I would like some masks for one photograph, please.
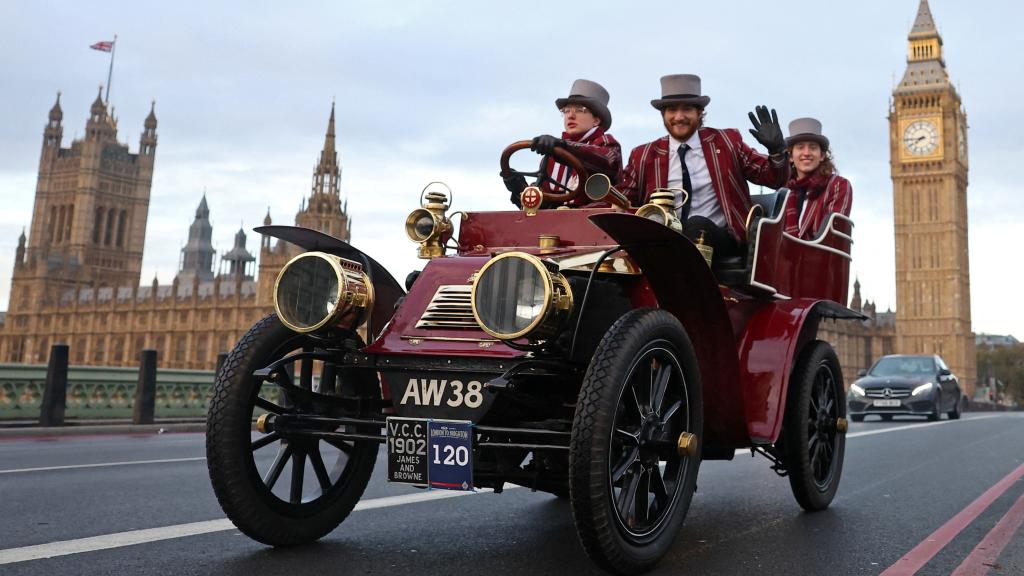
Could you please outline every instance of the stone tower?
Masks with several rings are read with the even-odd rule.
[[[968,182],[967,119],[958,93],[948,76],[943,56],[943,43],[926,0],[921,0],[916,18],[908,38],[907,66],[901,82],[894,90],[889,112],[891,160],[894,206],[897,319],[896,324],[897,352],[939,354],[959,378],[966,394],[973,395],[975,372],[975,347],[972,333],[968,249],[968,217],[966,196]]]
[[[335,110],[332,104],[324,145],[313,172],[310,196],[304,200],[295,218],[295,226],[317,230],[347,242],[350,238],[351,225],[347,212],[347,201],[343,204],[340,194],[341,169],[338,161],[335,140]],[[293,256],[299,253],[299,249],[293,245],[280,241],[273,243],[270,237],[264,237],[261,241],[259,264],[259,286],[258,301],[263,305],[272,306],[274,282],[279,271]],[[268,209],[263,225],[270,225],[272,220]]]
[[[214,279],[213,266],[213,260],[215,251],[212,245],[212,226],[209,219],[210,213],[204,191],[202,199],[196,211],[194,220],[189,229],[189,237],[186,245],[182,250],[182,256],[180,270],[177,276],[179,283],[190,283],[195,276],[200,281],[208,281]]]
[[[53,302],[68,288],[138,286],[140,275],[155,156],[157,122],[153,108],[145,120],[137,155],[130,153],[128,145],[117,141],[117,121],[101,97],[102,88],[92,105],[83,138],[73,141],[69,148],[62,148],[63,118],[59,93],[44,129],[37,185],[29,236],[21,258],[17,260],[13,274],[10,308],[12,314]]]

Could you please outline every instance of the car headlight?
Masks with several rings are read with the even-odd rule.
[[[493,258],[482,267],[473,282],[471,299],[473,314],[479,326],[487,333],[499,339],[510,340],[526,337],[532,340],[542,340],[557,334],[572,307],[572,292],[566,279],[560,273],[548,269],[542,260],[530,254],[519,252],[509,252]]]
[[[933,388],[934,384],[935,383],[929,382],[921,385],[914,388],[912,392],[912,397],[929,391]]]
[[[306,252],[295,257],[286,264],[278,275],[274,290],[274,304],[278,317],[285,326],[298,333],[307,333],[334,327],[354,329],[364,322],[373,302],[373,286],[359,264],[324,252]]]
[[[860,386],[856,384],[851,384],[850,389],[850,391],[859,396],[865,396],[865,392],[863,388]]]

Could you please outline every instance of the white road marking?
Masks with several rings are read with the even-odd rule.
[[[192,457],[188,458],[161,459],[99,463],[42,467],[16,469],[0,470],[0,474],[7,474],[46,471],[91,468],[132,465],[166,463],[173,463],[197,461],[205,461],[206,457]]]
[[[1008,413],[993,413],[995,414],[980,415],[975,417],[965,418],[958,420],[946,420],[901,426],[897,426],[876,430],[872,430],[850,433],[846,435],[847,439],[881,434],[898,431],[913,430],[940,425],[950,424],[958,422],[967,422],[1000,417]],[[751,448],[742,448],[736,450],[734,455],[745,455],[750,453]]]
[[[143,529],[24,547],[0,550],[0,565],[29,561],[114,548],[235,529],[231,521],[227,519],[220,519],[147,529]],[[490,489],[480,489],[474,492],[435,490],[359,501],[353,511],[377,509],[429,501],[494,492]],[[506,490],[517,488],[509,485]]]
[[[114,548],[235,529],[230,520],[221,519],[148,529],[144,529],[45,544],[0,550],[0,565],[55,557]],[[355,505],[354,511],[366,510],[398,506],[432,500],[436,500],[494,492],[490,489],[481,489],[474,492],[435,490],[364,500]],[[905,430],[913,430],[932,426],[1000,417],[1003,414],[987,414],[955,421],[950,420],[851,433],[846,436],[852,438]],[[202,457],[192,458],[137,461],[64,466],[0,471],[6,473],[93,467],[206,460]],[[737,455],[749,453],[749,449],[736,450]],[[517,488],[519,486],[508,486],[505,490]]]

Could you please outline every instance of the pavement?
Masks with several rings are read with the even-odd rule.
[[[526,489],[507,489],[503,494],[426,491],[386,482],[383,449],[372,480],[352,517],[316,544],[275,550],[246,538],[224,517],[210,486],[202,434],[132,434],[81,437],[6,439],[0,443],[0,511],[6,527],[0,533],[0,572],[6,576],[52,576],[62,574],[102,574],[250,576],[259,573],[311,576],[328,573],[405,575],[486,573],[492,576],[599,574],[577,541],[570,502]],[[692,508],[676,544],[652,574],[744,575],[894,574],[940,575],[959,574],[1024,575],[1024,531],[1020,527],[1024,498],[1024,414],[967,414],[962,420],[932,422],[908,418],[850,424],[842,482],[834,504],[825,512],[804,514],[793,500],[786,479],[777,478],[764,458],[738,454],[733,462],[703,462]],[[258,451],[256,464],[264,470],[275,457],[274,448]]]
[[[206,428],[205,420],[193,420],[170,419],[156,421],[152,424],[134,424],[127,420],[69,421],[64,426],[54,427],[43,427],[29,421],[0,421],[0,440],[7,438],[51,437],[64,436],[88,436],[114,434],[158,434],[172,432],[205,432]]]

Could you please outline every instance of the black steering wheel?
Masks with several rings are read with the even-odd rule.
[[[576,198],[582,191],[589,174],[579,159],[565,149],[558,147],[554,148],[551,154],[543,155],[538,170],[534,172],[528,172],[513,170],[510,166],[509,161],[512,155],[517,151],[530,148],[532,143],[530,140],[521,140],[513,143],[506,147],[501,155],[500,161],[501,175],[505,177],[516,175],[534,179],[534,185],[539,187],[544,184],[548,184],[550,189],[564,191],[562,192],[545,192],[543,198],[547,201],[561,203],[569,202]],[[577,173],[577,185],[574,190],[554,179],[548,174],[547,168],[548,160],[553,157],[557,161],[568,166]]]

